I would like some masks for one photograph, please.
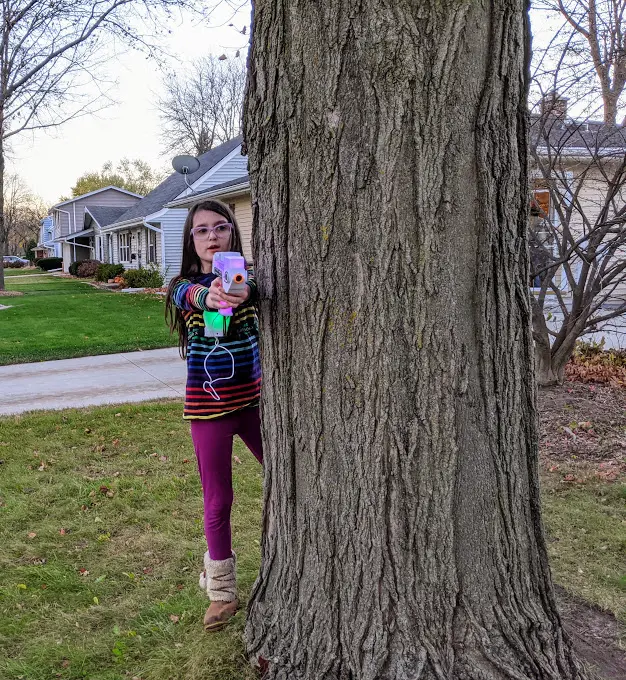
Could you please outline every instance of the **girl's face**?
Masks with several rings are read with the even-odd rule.
[[[211,273],[214,253],[219,252],[225,252],[229,250],[233,226],[229,223],[227,218],[216,212],[202,209],[196,212],[193,218],[191,234],[196,253],[201,261],[203,273]]]

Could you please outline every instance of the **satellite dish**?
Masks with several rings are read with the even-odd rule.
[[[200,161],[195,157],[188,155],[180,155],[173,158],[172,165],[176,172],[185,175],[194,174],[200,167]]]

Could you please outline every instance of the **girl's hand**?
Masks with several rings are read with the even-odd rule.
[[[247,301],[251,293],[250,287],[247,284],[242,291],[234,291],[228,294],[223,290],[221,278],[217,277],[211,284],[209,291],[209,302],[211,307],[215,309],[221,309],[231,307],[236,308]]]

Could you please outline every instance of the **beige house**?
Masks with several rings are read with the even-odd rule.
[[[171,202],[165,207],[173,209],[188,209],[198,201],[210,199],[217,199],[228,205],[235,215],[241,232],[246,260],[252,261],[252,211],[249,180],[247,174],[243,176],[222,184],[211,187],[204,191],[195,192]]]
[[[562,343],[566,333],[582,328],[596,340],[604,338],[609,347],[623,346],[626,338],[626,145],[626,127],[597,121],[572,119],[568,116],[566,99],[550,92],[541,103],[541,113],[531,116],[531,213],[530,236],[531,261],[534,273],[531,283],[532,300],[535,311],[540,310],[553,337]]]

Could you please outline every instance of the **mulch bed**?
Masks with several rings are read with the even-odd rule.
[[[613,482],[624,477],[626,472],[626,389],[607,384],[567,382],[562,386],[539,389],[539,398],[541,467],[545,471],[558,473],[564,465],[575,478],[565,481],[587,480],[591,478],[606,482]]]

